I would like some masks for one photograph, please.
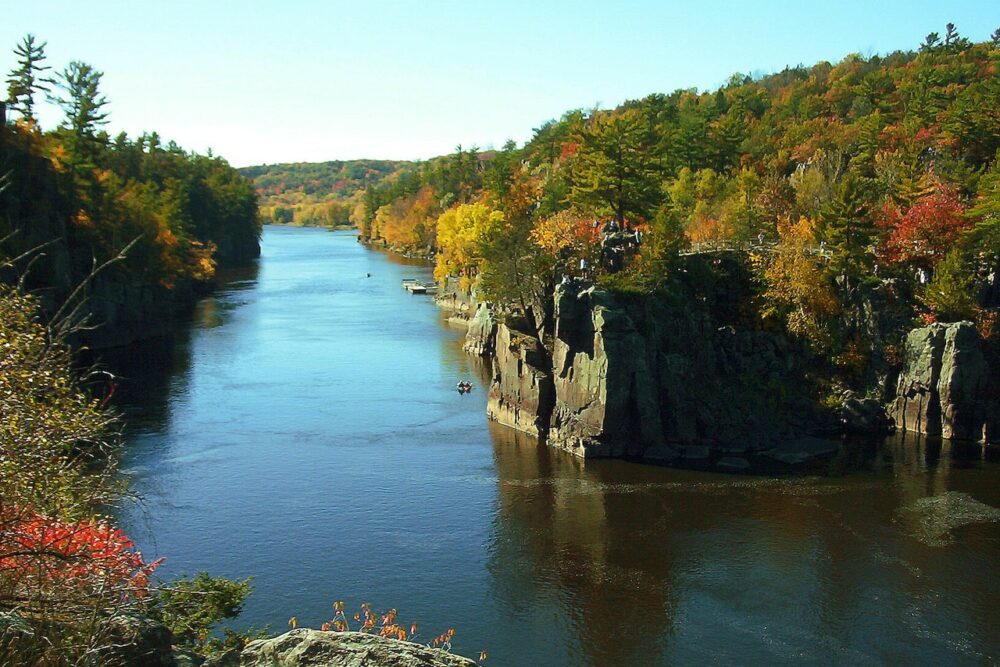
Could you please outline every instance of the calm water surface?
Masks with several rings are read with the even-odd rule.
[[[315,628],[330,617],[332,601],[398,608],[403,622],[418,621],[424,641],[451,626],[457,629],[455,650],[471,656],[486,648],[492,665],[852,664],[991,664],[1000,658],[1000,465],[944,447],[899,440],[835,461],[835,468],[863,467],[843,476],[778,479],[731,476],[656,468],[612,461],[582,463],[485,420],[484,370],[461,351],[462,329],[451,326],[427,297],[411,296],[399,287],[402,277],[428,277],[429,269],[365,249],[347,232],[268,227],[259,267],[231,277],[169,344],[159,341],[116,360],[129,380],[121,404],[131,420],[125,469],[144,502],[126,511],[123,521],[148,556],[166,556],[165,576],[202,570],[235,578],[254,576],[256,589],[238,625],[271,625],[281,631],[290,615]],[[472,379],[477,389],[465,397],[454,391],[459,379]]]

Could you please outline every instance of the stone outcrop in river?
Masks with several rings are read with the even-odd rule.
[[[555,326],[550,359],[536,337],[519,332],[504,322],[494,328],[481,305],[468,334],[467,349],[478,352],[494,347],[493,374],[487,410],[490,419],[546,439],[548,443],[582,457],[620,457],[742,471],[752,462],[791,466],[834,453],[837,445],[804,436],[818,427],[809,397],[796,389],[802,382],[802,368],[790,343],[782,335],[718,325],[707,311],[680,307],[654,297],[629,298],[570,283],[560,286],[555,293]]]
[[[878,399],[844,391],[835,406],[821,407],[816,383],[808,378],[809,353],[781,333],[740,327],[740,285],[748,280],[732,267],[733,280],[711,293],[680,295],[622,295],[570,281],[557,287],[554,296],[552,333],[541,340],[498,320],[486,305],[480,304],[471,320],[465,349],[473,354],[492,357],[492,377],[487,410],[490,419],[545,439],[548,444],[585,458],[614,457],[741,471],[753,465],[798,465],[833,455],[838,449],[831,436],[884,436],[896,428],[949,438],[996,441],[1000,436],[999,385],[973,323],[937,324],[911,331],[906,341],[905,364],[888,408]]]
[[[990,398],[995,392],[995,378],[982,351],[979,334],[971,321],[949,324],[934,324],[911,331],[906,338],[904,367],[897,381],[896,397],[891,406],[890,412],[899,428],[912,432],[949,438],[972,440],[995,439],[997,434],[993,423],[997,410],[996,401]]]
[[[548,430],[548,422],[554,395],[551,374],[547,367],[546,356],[537,339],[514,330],[504,323],[495,328],[493,367],[493,377],[489,390],[487,408],[487,418],[539,437],[544,437]]]
[[[707,311],[676,306],[654,297],[630,299],[589,287],[585,289],[566,284],[556,291],[556,332],[553,348],[555,399],[549,437],[552,444],[585,457],[619,456],[666,462],[679,456],[683,464],[708,465],[728,458],[727,465],[742,466],[741,460],[763,457],[779,443],[793,443],[811,427],[811,404],[807,397],[792,390],[802,382],[802,368],[789,342],[782,335],[718,325]],[[817,452],[817,447],[802,445],[802,453]]]
[[[495,351],[495,345],[497,329],[497,322],[493,311],[485,304],[479,304],[474,315],[468,324],[469,328],[463,349],[467,352],[477,356],[492,357]]]
[[[606,294],[593,288],[579,291],[563,286],[556,293],[556,328],[553,352],[554,407],[551,419],[550,444],[584,457],[640,456],[648,449],[662,445],[664,440],[657,391],[645,339],[638,331],[625,309]]]

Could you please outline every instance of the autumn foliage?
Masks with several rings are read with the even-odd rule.
[[[931,192],[921,197],[904,213],[890,203],[886,206],[882,223],[887,228],[886,253],[890,261],[906,262],[927,268],[935,266],[972,226],[973,222],[966,214],[966,208],[961,201],[955,188],[938,182]]]
[[[8,664],[71,664],[109,644],[112,630],[107,620],[141,606],[148,591],[149,577],[160,561],[146,562],[126,535],[98,512],[118,500],[121,489],[115,478],[113,417],[102,410],[98,399],[90,397],[73,373],[70,351],[38,321],[37,302],[9,287],[0,287],[0,400],[0,546],[0,611],[11,613],[28,625],[24,628],[0,626],[0,655],[16,655],[21,661]]]
[[[149,577],[163,559],[147,563],[127,536],[104,519],[90,518],[73,522],[65,521],[15,506],[4,507],[0,520],[3,530],[0,536],[0,567],[8,586],[43,588],[50,586],[67,587],[82,595],[102,589],[117,592],[125,599],[129,596],[145,597],[148,593]]]

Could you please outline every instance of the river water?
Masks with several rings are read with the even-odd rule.
[[[456,652],[474,656],[487,649],[487,665],[573,666],[743,664],[989,664],[1000,660],[1000,465],[951,446],[898,438],[836,459],[830,476],[776,479],[675,470],[614,461],[582,462],[485,420],[484,368],[460,350],[464,330],[450,324],[429,298],[401,290],[401,278],[430,276],[424,266],[365,249],[349,232],[267,227],[259,266],[230,276],[172,339],[134,348],[112,362],[126,377],[120,405],[128,417],[126,472],[142,501],[126,509],[120,519],[148,557],[166,556],[165,577],[202,570],[235,578],[254,576],[255,589],[236,627],[270,625],[280,632],[292,615],[313,628],[330,618],[333,600],[398,609],[403,623],[418,622],[423,642],[453,626]],[[476,384],[472,394],[460,396],[454,385],[464,378]]]

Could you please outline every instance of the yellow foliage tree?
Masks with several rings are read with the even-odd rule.
[[[531,233],[531,239],[551,257],[562,262],[568,272],[573,273],[578,259],[585,259],[589,264],[594,264],[599,254],[599,231],[594,227],[593,219],[584,216],[572,210],[564,210],[538,222]]]
[[[438,251],[434,275],[437,280],[443,282],[448,276],[459,275],[467,279],[474,277],[480,258],[479,254],[481,240],[488,229],[504,220],[503,213],[481,203],[462,204],[446,211],[437,219],[437,243]]]
[[[773,254],[763,260],[763,273],[767,286],[764,296],[768,305],[764,311],[765,316],[786,316],[788,330],[809,340],[815,349],[824,351],[831,343],[827,324],[839,311],[839,302],[825,274],[823,265],[815,251],[817,245],[816,234],[817,227],[814,221],[806,217],[801,217],[794,223],[787,219],[782,220],[778,225],[779,242]]]

